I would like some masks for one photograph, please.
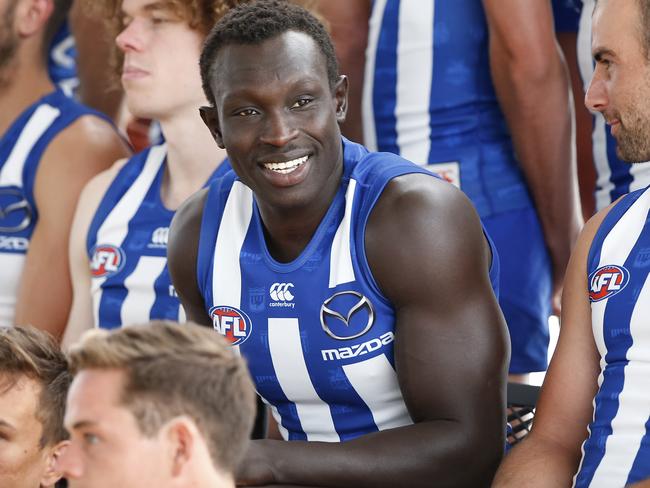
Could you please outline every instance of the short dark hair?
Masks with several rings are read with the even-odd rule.
[[[639,9],[641,14],[639,19],[642,38],[641,40],[646,57],[650,58],[650,0],[638,0]]]
[[[43,51],[46,57],[46,59],[49,52],[51,42],[67,18],[72,4],[72,0],[53,0],[53,10],[47,22],[43,39]]]
[[[67,359],[60,349],[57,343],[49,334],[31,327],[0,327],[0,371],[3,391],[11,390],[23,377],[33,380],[40,385],[40,392],[36,415],[43,427],[40,443],[41,448],[49,445],[53,445],[68,437],[63,426],[66,396],[71,380]]]
[[[166,422],[177,416],[186,415],[193,419],[204,436],[215,467],[232,472],[244,456],[254,419],[256,406],[254,388],[245,361],[234,353],[225,338],[212,329],[191,323],[179,324],[167,321],[153,321],[147,324],[119,329],[113,331],[95,330],[85,335],[80,342],[70,349],[69,358],[73,375],[84,369],[118,369],[124,371],[126,379],[121,397],[122,404],[131,411],[142,434],[148,437],[153,437]]]
[[[211,87],[214,61],[218,52],[225,46],[233,44],[246,44],[253,45],[258,44],[289,31],[301,32],[311,37],[316,42],[325,59],[329,84],[333,90],[338,78],[338,65],[333,45],[329,35],[321,22],[306,9],[282,0],[260,0],[238,6],[231,10],[217,23],[209,34],[204,44],[200,59],[200,66],[203,88],[207,99],[211,105],[215,106],[215,99]]]

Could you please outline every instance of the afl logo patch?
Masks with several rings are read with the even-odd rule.
[[[225,306],[215,306],[210,309],[209,314],[213,324],[213,328],[227,339],[233,346],[242,344],[250,337],[252,330],[252,323],[249,317],[243,312],[233,307]]]
[[[125,263],[125,256],[123,250],[118,247],[110,245],[97,245],[92,252],[92,258],[90,266],[92,277],[103,277],[115,274],[121,270]]]
[[[606,265],[599,268],[589,275],[589,297],[591,302],[597,302],[613,296],[623,290],[629,281],[629,272],[625,267],[614,265]]]

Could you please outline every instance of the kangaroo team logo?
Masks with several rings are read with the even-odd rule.
[[[97,245],[93,250],[91,264],[90,266],[93,277],[103,277],[115,274],[121,270],[125,263],[125,256],[123,250],[118,247],[110,245]]]
[[[335,294],[324,301],[320,311],[320,319],[323,330],[331,337],[338,340],[348,340],[358,338],[367,332],[373,326],[375,314],[373,306],[367,297],[355,291],[343,291]]]
[[[597,302],[610,297],[618,293],[623,290],[629,281],[629,272],[625,267],[614,265],[604,265],[589,275],[589,296],[591,302]]]
[[[233,346],[242,344],[250,337],[252,330],[252,323],[250,319],[244,312],[233,307],[225,306],[215,306],[210,309],[209,314],[213,323],[213,327],[217,332],[225,337]]]

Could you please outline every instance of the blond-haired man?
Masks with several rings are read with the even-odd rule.
[[[232,353],[224,339],[210,329],[191,324],[182,325],[159,321],[143,326],[91,333],[70,351],[69,358],[74,379],[68,396],[65,425],[71,436],[70,445],[61,458],[60,466],[71,486],[102,487],[234,487],[233,472],[246,449],[255,411],[254,390],[244,361]]]

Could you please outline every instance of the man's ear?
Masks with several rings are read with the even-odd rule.
[[[45,447],[50,451],[47,453],[45,469],[39,485],[43,488],[47,488],[54,487],[57,482],[63,477],[63,473],[58,468],[58,460],[59,458],[70,443],[70,441],[65,440],[60,442],[52,447]]]
[[[31,0],[20,2],[16,14],[16,27],[17,31],[21,37],[26,38],[33,36],[40,33],[44,33],[45,26],[51,15],[54,9],[54,0]]]
[[[208,106],[203,106],[199,108],[200,115],[205,124],[209,129],[214,139],[219,147],[223,149],[225,148],[223,141],[222,135],[220,130],[220,126],[216,107]]]
[[[189,418],[185,416],[180,416],[174,418],[168,422],[164,428],[164,435],[170,447],[168,451],[171,456],[170,463],[171,469],[171,473],[174,478],[182,477],[187,470],[187,467],[195,454],[198,431],[193,421]]]
[[[340,75],[335,85],[334,90],[334,95],[336,102],[336,118],[338,123],[343,123],[346,118],[348,107],[348,95],[349,85],[347,76],[343,75]]]

